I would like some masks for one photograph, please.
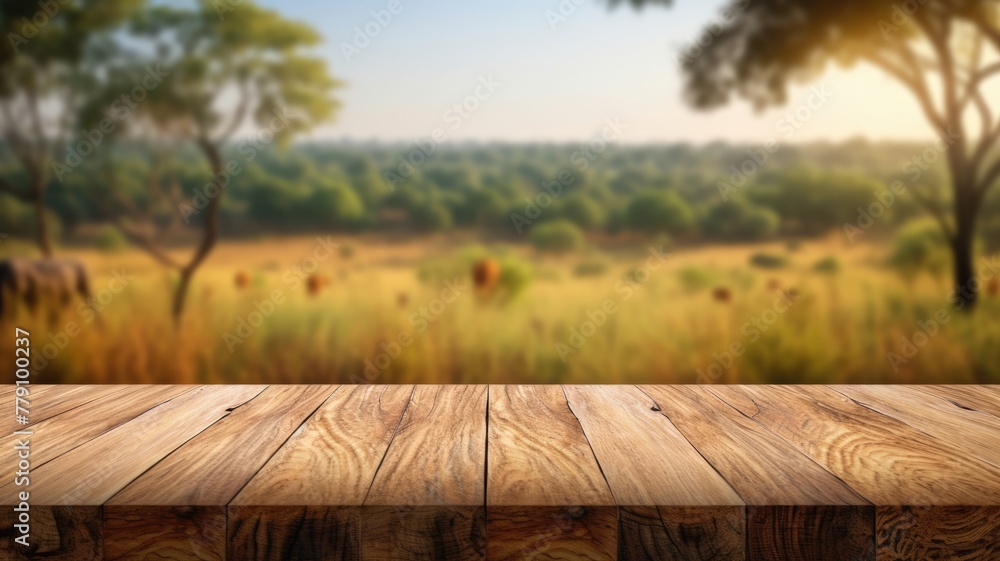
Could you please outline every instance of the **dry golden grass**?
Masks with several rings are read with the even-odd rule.
[[[64,251],[87,262],[94,275],[94,293],[104,294],[104,308],[91,323],[84,310],[73,308],[57,319],[21,314],[16,323],[30,327],[39,368],[35,382],[377,382],[692,383],[698,382],[861,383],[1000,382],[1000,368],[994,351],[1000,344],[999,299],[988,297],[974,315],[956,313],[947,302],[948,284],[923,277],[907,283],[880,265],[882,255],[879,246],[848,247],[836,240],[806,243],[793,252],[780,243],[751,246],[714,246],[684,250],[670,256],[658,270],[640,273],[650,255],[643,245],[559,258],[540,256],[524,248],[466,248],[467,240],[449,236],[402,241],[371,237],[338,239],[354,251],[338,251],[301,276],[293,268],[307,266],[318,244],[314,237],[222,243],[195,279],[183,324],[175,330],[167,312],[172,276],[139,252]],[[484,300],[472,289],[469,255],[503,254],[531,268],[532,280],[516,298]],[[950,318],[911,358],[903,356],[904,342],[939,312]],[[752,269],[748,257],[762,251],[786,256],[790,266],[779,270]],[[598,317],[607,300],[616,308],[575,348],[572,329],[589,331],[586,322]],[[743,326],[764,313],[775,320],[754,340]],[[833,254],[842,263],[837,274],[815,273],[813,263]],[[311,271],[330,280],[321,293],[310,295],[303,276]],[[122,292],[111,294],[116,271],[133,276]],[[464,287],[454,299],[445,282],[458,274]],[[13,336],[0,339],[0,355],[9,357]],[[233,280],[240,271],[248,275],[247,287],[238,289]],[[732,293],[728,302],[711,295],[720,286]],[[240,331],[241,320],[252,323],[260,313],[259,326]],[[576,272],[580,263],[600,263],[584,274]],[[887,353],[898,353],[906,360],[893,366]],[[726,359],[734,344],[741,345],[742,355]]]

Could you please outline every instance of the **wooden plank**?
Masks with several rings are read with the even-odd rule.
[[[447,559],[483,559],[485,552],[485,514],[484,510],[486,443],[487,388],[482,385],[454,385],[450,386],[417,386],[365,500],[362,512],[362,557],[366,560]]]
[[[188,391],[192,391],[197,386],[166,385],[152,386],[146,385],[124,386],[122,391],[107,394],[74,409],[66,414],[56,416],[36,424],[31,427],[35,441],[44,444],[31,449],[32,467],[37,468],[49,461],[136,417],[152,408]]]
[[[934,385],[932,386],[909,386],[919,391],[944,398],[958,406],[987,413],[1000,418],[1000,386],[966,385]]]
[[[104,507],[105,561],[182,560],[225,561],[225,535],[226,531],[225,508],[221,506],[208,507],[160,506],[120,506],[114,508]]]
[[[1000,559],[1000,506],[955,506],[947,507],[907,506],[879,506],[877,517],[877,560],[882,561],[907,561],[918,559],[973,561],[991,559]]]
[[[334,391],[337,386],[323,385],[286,385],[268,387],[252,400],[243,405],[187,442],[132,482],[106,503],[107,507],[124,505],[201,506],[227,505],[287,440]]]
[[[132,420],[41,466],[32,472],[32,504],[51,506],[60,505],[100,505],[161,459],[209,426],[228,414],[228,410],[240,406],[260,393],[266,386],[203,386],[153,408]],[[6,496],[8,489],[0,488],[0,496]]]
[[[720,398],[795,446],[802,452],[842,479],[865,498],[877,505],[1000,505],[1000,469],[965,453],[952,445],[931,437],[899,421],[868,409],[825,387],[819,386],[717,386],[709,388]]]
[[[830,386],[836,391],[862,405],[903,422],[917,429],[963,449],[968,453],[1000,467],[1000,418],[980,411],[964,409],[945,399],[905,386],[852,386]]]
[[[622,512],[618,553],[620,559],[743,559],[745,552],[744,515],[743,502],[734,490],[660,411],[652,399],[635,386],[564,386],[571,411],[577,416]],[[696,531],[684,532],[681,528],[690,514],[698,522]],[[647,542],[659,542],[655,557],[650,557]],[[680,541],[670,541],[675,536],[682,536]],[[700,512],[690,509],[701,506]],[[654,530],[652,537],[644,535]]]
[[[817,555],[817,548],[803,550],[802,543],[821,544],[839,540],[844,547],[853,546],[849,551],[842,548],[826,548],[827,556],[818,556],[813,559],[865,559],[874,552],[873,524],[875,512],[868,502],[835,476],[791,445],[719,399],[704,386],[641,386],[642,390],[652,397],[661,411],[752,508],[748,508],[747,543],[767,544],[750,552],[750,557],[757,558],[764,551],[780,551],[790,559],[802,558],[801,554]],[[841,540],[838,533],[844,526],[863,529],[856,537],[864,536],[865,541]],[[839,524],[827,524],[831,519]]]
[[[257,561],[276,559],[302,560],[319,559],[329,560],[356,559],[360,556],[360,525],[361,507],[413,391],[413,386],[358,385],[340,387],[229,504],[228,550],[230,559]]]
[[[9,435],[14,431],[31,426],[66,412],[97,399],[127,390],[130,386],[116,385],[31,385],[29,390],[28,405],[30,423],[26,425],[17,424],[14,415],[14,407],[15,397],[12,393],[0,399],[0,411],[9,412],[3,415],[0,421],[0,434]]]
[[[28,548],[15,544],[14,539],[20,532],[15,533],[15,512],[10,508],[0,509],[0,559],[7,561],[22,561],[42,559],[58,561],[102,561],[103,553],[101,506],[57,506],[53,507],[39,506],[32,504],[30,508],[30,535]]]
[[[617,547],[617,514],[616,503],[579,422],[570,409],[563,391],[557,386],[508,385],[490,387],[487,504],[488,558],[492,560],[576,558],[585,559],[614,559]]]
[[[768,507],[748,506],[747,527],[747,561],[770,561],[779,559],[789,561],[875,561],[876,555],[874,536],[874,506],[826,506],[806,505],[775,509]]]
[[[278,449],[333,392],[337,386],[319,385],[269,386],[254,399],[243,405],[187,442],[129,484],[104,505],[105,520],[115,521],[105,527],[106,550],[120,552],[152,551],[153,544],[164,540],[164,528],[170,528],[170,535],[187,536],[183,540],[175,539],[170,542],[170,554],[201,559],[226,557],[226,506]]]

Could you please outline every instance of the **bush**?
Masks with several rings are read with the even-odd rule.
[[[589,230],[602,226],[605,220],[605,216],[602,209],[589,195],[577,194],[566,198],[561,208],[561,216],[572,222],[581,228]]]
[[[674,192],[643,192],[633,198],[626,211],[627,228],[647,233],[661,233],[676,234],[684,232],[690,229],[694,223],[694,214],[689,205]]]
[[[582,231],[574,224],[566,220],[561,219],[539,225],[532,229],[530,234],[532,245],[538,250],[547,252],[562,253],[573,251],[582,247],[584,243],[584,237]]]
[[[438,231],[445,230],[451,227],[453,223],[451,212],[441,204],[431,203],[418,207],[413,213],[413,218],[417,227],[426,231]]]
[[[752,255],[749,260],[749,263],[753,266],[764,269],[778,269],[786,267],[788,265],[788,261],[785,257],[780,255],[761,252],[759,252]]]
[[[814,264],[813,269],[816,272],[827,274],[834,274],[840,271],[841,266],[839,260],[833,256],[828,256],[818,261]]]
[[[576,265],[574,269],[574,275],[578,277],[590,277],[603,275],[608,271],[608,267],[607,263],[600,261],[585,261]]]
[[[754,241],[768,238],[773,236],[779,231],[780,219],[777,213],[769,209],[750,204],[744,200],[735,198],[715,204],[706,215],[702,224],[702,230],[708,237],[732,241]]]
[[[688,292],[694,292],[706,289],[716,283],[715,275],[703,268],[692,266],[686,266],[678,271],[677,275],[683,289]]]
[[[102,228],[95,238],[95,246],[102,251],[111,252],[118,252],[127,248],[128,242],[122,233],[115,227],[109,225]]]
[[[300,218],[311,225],[339,229],[352,229],[358,225],[364,216],[365,210],[362,201],[352,189],[341,184],[319,186],[301,202]]]
[[[923,272],[938,277],[945,273],[951,266],[951,255],[947,239],[938,225],[931,221],[922,220],[910,223],[902,228],[895,237],[894,246],[888,263],[905,277],[910,278]]]

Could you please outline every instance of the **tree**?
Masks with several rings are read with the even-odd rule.
[[[997,151],[1000,123],[995,122],[996,97],[985,94],[986,83],[1000,74],[1000,22],[997,3],[977,0],[922,0],[916,3],[881,0],[731,0],[723,12],[725,20],[708,30],[697,44],[686,50],[682,60],[688,100],[698,108],[712,108],[728,103],[733,95],[748,99],[757,109],[786,102],[789,83],[816,77],[831,61],[847,68],[863,62],[879,68],[912,93],[924,117],[941,137],[951,185],[949,201],[931,197],[917,189],[909,192],[931,213],[946,237],[954,258],[953,277],[968,296],[961,306],[971,310],[976,304],[978,283],[974,282],[973,242],[982,201],[1000,179],[1000,158]],[[637,6],[656,0],[630,0]]]
[[[193,11],[161,5],[143,12],[133,22],[132,50],[113,65],[111,88],[135,81],[152,66],[162,68],[163,82],[148,90],[128,121],[131,133],[173,146],[193,144],[207,161],[211,175],[206,184],[177,208],[185,222],[201,228],[201,238],[192,256],[181,263],[162,251],[141,231],[125,226],[126,235],[163,264],[176,270],[179,276],[171,307],[175,321],[180,321],[191,280],[214,247],[219,233],[219,216],[224,191],[264,147],[274,143],[285,145],[297,134],[333,117],[338,104],[330,95],[336,84],[322,59],[303,52],[320,41],[320,36],[306,24],[290,21],[278,14],[247,1],[219,14],[213,1],[202,0]],[[235,145],[236,153],[228,162],[223,156],[223,151],[239,132],[245,137]],[[102,105],[99,100],[91,114],[100,117]],[[260,132],[247,134],[246,127],[255,124]]]
[[[628,206],[626,212],[626,221],[631,228],[648,233],[659,233],[678,234],[690,229],[694,223],[694,215],[689,205],[674,192],[652,191],[645,191],[634,197]]]
[[[117,27],[144,4],[143,0],[63,0],[59,2],[5,1],[0,9],[0,30],[4,38],[0,54],[0,128],[5,148],[20,165],[20,173],[0,177],[0,193],[6,193],[34,207],[36,242],[43,255],[51,257],[53,250],[45,200],[46,192],[52,180],[52,172],[60,181],[87,155],[80,152],[94,151],[93,141],[88,139],[79,145],[69,143],[77,109],[88,81],[81,68],[87,52],[102,35]],[[58,160],[65,151],[65,161]]]

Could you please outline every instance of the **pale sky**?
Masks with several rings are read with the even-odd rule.
[[[929,138],[932,133],[911,96],[889,78],[864,66],[847,71],[831,70],[812,85],[822,85],[832,95],[815,110],[799,112],[809,116],[791,136],[779,131],[781,117],[809,100],[809,86],[795,89],[788,107],[757,114],[743,101],[710,113],[696,112],[682,102],[682,79],[676,59],[680,47],[699,34],[705,25],[720,18],[721,0],[676,0],[674,8],[650,7],[638,12],[627,6],[611,10],[600,0],[507,0],[503,2],[461,2],[454,0],[397,0],[399,8],[384,27],[374,22],[373,11],[387,10],[391,0],[261,0],[292,18],[310,22],[326,38],[320,53],[330,61],[332,73],[348,85],[337,93],[344,106],[335,125],[321,128],[313,137],[357,140],[406,141],[428,137],[435,128],[444,128],[449,140],[506,141],[580,141],[599,133],[606,118],[618,118],[627,128],[619,141],[629,143],[724,140],[730,142],[841,140],[862,135],[875,140]],[[475,91],[481,77],[500,83],[466,118],[444,113]],[[355,46],[356,28],[367,26],[378,33],[347,60],[342,45]],[[576,8],[552,27],[549,13],[559,13],[560,6]]]

